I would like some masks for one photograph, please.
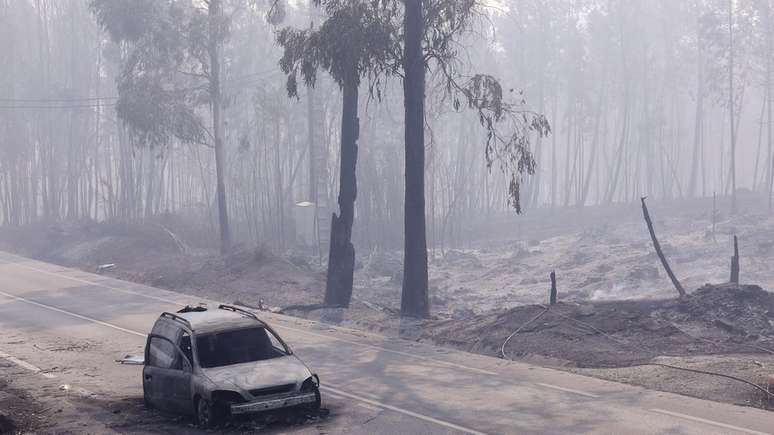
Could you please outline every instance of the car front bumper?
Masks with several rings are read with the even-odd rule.
[[[288,395],[270,397],[250,402],[231,405],[230,410],[232,415],[238,415],[254,413],[271,410],[301,405],[311,403],[317,402],[317,395],[313,392],[308,393],[295,393]]]

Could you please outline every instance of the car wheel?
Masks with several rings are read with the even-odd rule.
[[[210,401],[204,398],[200,398],[197,403],[196,412],[197,422],[199,426],[206,429],[215,427],[218,422],[218,416],[215,409]]]
[[[315,387],[314,391],[316,400],[313,402],[307,405],[307,409],[311,412],[314,413],[318,413],[321,408],[321,396],[320,392],[319,387]]]
[[[145,409],[150,410],[154,409],[154,408],[146,391],[144,385],[143,387],[143,402]]]

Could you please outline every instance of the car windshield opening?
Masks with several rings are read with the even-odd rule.
[[[262,327],[250,328],[226,331],[198,336],[196,342],[200,366],[206,368],[219,367],[271,359],[287,355],[284,351],[274,346],[267,330]]]

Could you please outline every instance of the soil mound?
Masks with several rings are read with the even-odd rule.
[[[424,337],[471,351],[507,357],[547,362],[553,365],[583,367],[616,367],[640,364],[659,356],[676,356],[742,353],[774,353],[774,295],[756,286],[706,285],[682,300],[674,299],[577,303],[560,303],[554,306],[531,305],[474,316],[464,320],[439,321]]]
[[[755,285],[744,285],[740,286],[728,285],[717,286],[708,284],[694,292],[685,302],[679,305],[677,311],[673,313],[674,320],[680,322],[703,322],[710,326],[716,326],[732,334],[746,336],[753,338],[760,336],[765,337],[774,335],[774,294],[770,293]]]

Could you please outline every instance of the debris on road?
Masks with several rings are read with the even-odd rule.
[[[111,263],[107,264],[97,265],[97,273],[102,273],[109,270],[115,269],[116,265],[113,263]]]

